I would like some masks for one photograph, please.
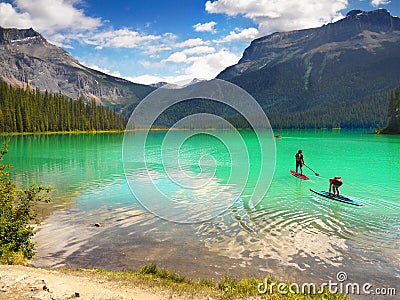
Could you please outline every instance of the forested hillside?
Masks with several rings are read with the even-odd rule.
[[[373,129],[380,128],[385,125],[385,121],[387,117],[388,92],[381,92],[372,95],[362,96],[351,101],[344,102],[347,99],[338,98],[336,102],[311,108],[307,110],[302,110],[292,113],[285,111],[281,113],[267,111],[267,115],[271,123],[274,128],[361,128],[369,128]],[[308,106],[307,101],[299,99],[298,106]]]
[[[379,131],[378,133],[396,134],[400,134],[400,87],[398,87],[398,88],[392,91],[390,95],[390,97],[388,109],[389,121],[386,127]]]
[[[85,103],[82,98],[75,100],[69,98],[61,94],[43,93],[36,89],[14,87],[0,80],[0,132],[41,132],[64,131],[77,131],[123,130],[127,120],[112,110],[103,106],[96,105],[95,100],[89,103]]]

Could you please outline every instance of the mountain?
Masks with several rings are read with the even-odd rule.
[[[164,86],[168,84],[167,82],[159,82],[155,83],[149,85],[155,88],[159,88]]]
[[[374,11],[366,12],[358,10],[350,11],[344,19],[316,28],[274,33],[254,40],[246,50],[238,63],[222,71],[216,78],[227,80],[247,90],[260,104],[266,112],[273,127],[376,127],[386,124],[389,92],[400,85],[400,19],[392,16],[387,10],[380,9]]]
[[[74,99],[82,96],[86,99],[93,99],[100,104],[111,107],[117,111],[128,114],[125,107],[136,104],[155,88],[149,86],[133,83],[123,79],[111,76],[84,66],[62,49],[48,42],[37,32],[32,29],[26,29],[4,28],[0,27],[0,77],[5,81],[13,85],[20,86],[28,85],[42,91],[59,92]]]

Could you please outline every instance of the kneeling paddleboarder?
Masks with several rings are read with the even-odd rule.
[[[332,189],[333,190],[333,194],[339,196],[340,196],[339,188],[343,183],[342,178],[339,176],[335,176],[334,178],[330,178],[329,181],[330,183],[329,188],[329,192],[330,194]]]

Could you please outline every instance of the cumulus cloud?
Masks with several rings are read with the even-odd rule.
[[[221,49],[220,51],[202,56],[189,58],[191,59],[188,60],[192,63],[186,68],[185,72],[190,78],[211,79],[216,77],[219,73],[227,67],[237,63],[240,58],[226,49]]]
[[[19,28],[32,28],[42,34],[51,42],[58,46],[65,48],[71,48],[70,41],[79,39],[86,34],[89,34],[101,27],[103,22],[101,18],[93,18],[85,15],[84,11],[73,6],[79,1],[75,0],[16,0],[11,3],[0,3],[0,26],[4,27]]]
[[[207,46],[198,46],[196,47],[188,48],[181,51],[175,52],[172,54],[167,58],[163,60],[163,62],[167,62],[182,63],[182,62],[186,63],[190,63],[190,59],[187,57],[193,56],[206,54],[213,53],[215,52],[215,48]]]
[[[239,61],[240,57],[232,53],[226,49],[222,49],[217,52],[211,53],[204,55],[188,57],[183,52],[175,53],[169,57],[171,62],[174,59],[180,62],[184,62],[187,66],[181,68],[181,72],[177,74],[169,76],[161,76],[143,75],[127,79],[138,83],[149,84],[159,82],[167,82],[171,83],[194,78],[205,79],[213,79],[223,70],[229,66],[235,64]]]
[[[214,28],[217,23],[213,21],[210,22],[201,24],[202,23],[198,23],[195,25],[193,27],[196,32],[207,32],[216,33],[216,32],[215,28]]]
[[[33,27],[32,25],[31,17],[28,12],[24,12],[18,13],[12,5],[8,3],[0,3],[0,26],[4,27],[17,28],[26,28]]]
[[[4,27],[12,27],[23,28],[32,27],[36,30],[43,33],[52,34],[59,30],[80,31],[89,30],[93,30],[101,26],[102,22],[101,18],[93,18],[85,15],[84,11],[76,8],[72,5],[77,1],[57,0],[13,0],[14,7],[13,5],[6,3],[0,3],[0,25]]]
[[[175,44],[175,47],[180,48],[191,47],[205,45],[209,43],[205,41],[200,38],[191,38],[193,39],[188,39],[182,42],[178,43]]]
[[[125,28],[123,29],[106,31],[95,34],[86,40],[87,44],[97,45],[96,48],[101,49],[105,47],[116,48],[134,48],[143,47],[143,43],[158,40],[162,37],[159,36],[142,34],[136,31],[133,31]]]
[[[201,46],[186,49],[182,51],[176,52],[170,55],[167,59],[163,60],[163,63],[170,62],[184,65],[180,66],[181,72],[175,77],[182,80],[191,78],[210,79],[214,78],[223,70],[227,67],[237,63],[239,61],[240,57],[225,49],[217,50],[213,47]],[[164,81],[171,82],[171,78],[168,79],[164,78]]]
[[[147,84],[147,85],[156,83],[161,82],[166,82],[166,80],[161,76],[156,75],[152,75],[144,74],[145,75],[141,75],[132,77],[131,76],[123,78],[132,82],[143,84]]]
[[[244,29],[234,29],[236,30],[230,32],[230,34],[222,39],[223,42],[242,41],[246,41],[246,42],[254,40],[255,38],[259,36],[259,32],[258,29],[254,28],[248,28]]]
[[[249,0],[243,1],[229,0],[206,1],[205,8],[208,13],[214,13],[225,14],[229,16],[242,16],[251,19],[254,23],[258,25],[261,34],[268,34],[277,31],[286,31],[306,28],[317,27],[330,22],[335,21],[343,17],[340,11],[344,9],[348,6],[348,0],[321,0],[317,1],[313,0],[278,0],[274,1],[266,0]]]
[[[215,52],[215,48],[207,46],[196,46],[198,47],[194,47],[183,50],[184,53],[190,55],[195,55],[204,54],[213,53]]]
[[[371,3],[371,5],[374,5],[372,6],[377,7],[381,5],[386,5],[392,2],[388,0],[372,0]]]
[[[167,58],[162,61],[163,62],[168,62],[179,63],[186,62],[187,58],[187,57],[185,53],[181,51],[182,52],[176,52],[172,54]]]

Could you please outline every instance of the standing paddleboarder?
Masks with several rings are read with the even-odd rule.
[[[299,174],[302,174],[303,170],[302,172],[302,167],[304,163],[304,158],[302,152],[301,148],[300,151],[299,149],[295,156],[296,160],[296,173],[298,173],[298,169],[300,166],[300,171],[301,173]]]

